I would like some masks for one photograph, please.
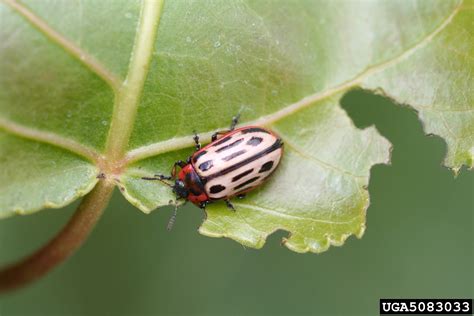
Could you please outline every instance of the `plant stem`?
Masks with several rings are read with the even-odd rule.
[[[50,242],[30,256],[17,263],[8,266],[0,271],[0,293],[10,291],[28,284],[45,274],[57,265],[61,263],[71,255],[80,247],[87,238],[105,209],[111,197],[114,186],[112,182],[101,180],[91,192],[85,196],[72,217],[66,225]]]
[[[107,163],[100,167],[103,172],[110,175],[116,172],[117,163],[123,160],[128,145],[141,95],[151,61],[157,31],[163,4],[163,0],[144,0],[140,17],[136,38],[126,79],[120,87],[113,83],[117,94],[114,106],[114,111],[106,145],[105,159]],[[98,182],[95,188],[84,198],[73,216],[63,229],[45,246],[19,262],[0,270],[0,293],[12,290],[30,283],[45,274],[57,265],[65,260],[77,250],[86,239],[102,214],[109,201],[115,184],[105,179]],[[99,72],[103,69],[94,64],[90,68]],[[71,45],[63,45],[74,53],[75,51]],[[10,1],[10,5],[18,7],[15,1]]]

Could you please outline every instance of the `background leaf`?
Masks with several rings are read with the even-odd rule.
[[[473,142],[472,90],[469,84],[472,74],[472,2],[449,1],[355,2],[302,1],[293,3],[282,1],[210,1],[202,2],[170,1],[165,3],[149,69],[127,69],[129,60],[141,46],[132,43],[139,18],[139,2],[80,2],[73,11],[63,2],[8,2],[0,5],[1,28],[0,65],[0,125],[7,133],[62,147],[78,155],[90,161],[89,170],[100,170],[115,180],[129,201],[146,212],[168,203],[172,193],[159,184],[138,180],[143,174],[167,173],[174,160],[184,158],[191,153],[191,131],[196,128],[208,141],[211,131],[226,128],[232,116],[241,110],[244,124],[251,122],[270,127],[282,136],[286,144],[286,152],[281,167],[267,185],[236,205],[239,211],[233,215],[217,203],[208,209],[208,218],[199,230],[205,235],[230,237],[250,247],[261,247],[267,235],[280,228],[291,232],[284,245],[295,251],[324,251],[331,243],[339,245],[351,234],[362,235],[365,227],[365,211],[369,204],[366,189],[371,165],[388,162],[390,144],[372,128],[358,130],[339,106],[341,95],[356,87],[375,90],[416,108],[429,133],[436,133],[446,138],[448,145],[446,165],[457,171],[464,163],[472,168]],[[125,157],[119,159],[105,151],[107,134],[111,140],[117,136],[109,131],[114,107],[116,111],[127,85],[121,82],[134,71],[148,71]],[[61,176],[66,180],[56,193],[65,204],[87,192],[97,180],[93,176],[67,182],[73,174],[64,171]],[[31,210],[37,209],[47,202],[45,191],[39,189],[26,194]],[[18,202],[14,199],[3,212],[10,214]],[[61,166],[65,156],[58,155],[53,160]],[[39,183],[46,185],[47,176],[38,175]],[[14,189],[7,185],[0,197]],[[0,178],[7,179],[8,174],[2,171]]]

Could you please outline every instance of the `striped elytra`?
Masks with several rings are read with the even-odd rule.
[[[247,126],[232,131],[204,147],[192,155],[190,160],[193,167],[200,179],[204,187],[204,191],[210,200],[215,200],[226,199],[249,191],[263,183],[273,172],[279,164],[283,151],[283,143],[280,138],[270,131],[261,127],[253,126]]]
[[[248,126],[234,129],[238,122],[239,114],[232,119],[232,123],[228,131],[215,132],[212,136],[212,142],[202,148],[198,136],[195,132],[193,139],[195,143],[196,152],[185,161],[179,160],[175,162],[170,175],[156,174],[152,177],[142,177],[142,179],[159,181],[170,187],[176,195],[175,211],[169,222],[168,229],[172,227],[175,220],[180,199],[191,202],[203,209],[210,203],[217,200],[224,200],[228,208],[235,211],[234,207],[229,199],[235,196],[242,197],[245,193],[258,187],[275,171],[283,155],[283,141],[271,131],[257,126]]]

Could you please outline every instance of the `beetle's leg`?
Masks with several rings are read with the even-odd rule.
[[[234,207],[230,201],[228,200],[224,200],[226,204],[229,209],[235,212],[236,211]]]
[[[193,135],[193,139],[195,143],[195,147],[196,151],[199,151],[201,149],[201,145],[199,141],[199,137],[196,132],[197,131],[193,131],[194,137]]]
[[[183,160],[179,160],[174,163],[174,164],[171,171],[171,175],[170,179],[172,179],[176,177],[177,169],[178,167],[183,168],[185,165],[186,167],[186,162],[182,161]]]
[[[170,177],[162,174],[155,174],[154,177],[142,177],[142,179],[147,180],[171,180],[175,178],[176,176],[177,171],[177,167],[179,167],[183,168],[186,164],[186,163],[180,160],[175,162],[172,168]]]
[[[229,132],[228,130],[224,131],[219,131],[214,133],[211,137],[211,141],[213,141],[217,140],[219,135],[221,135],[225,134]]]
[[[240,117],[240,113],[238,114],[232,118],[232,123],[231,121],[230,129],[228,130],[215,132],[211,137],[212,142],[213,141],[217,140],[219,135],[221,135],[229,133],[231,131],[233,131],[238,123]]]
[[[230,127],[230,131],[233,131],[238,123],[238,122],[240,118],[240,113],[237,114],[237,115],[232,118],[231,126]]]
[[[246,194],[244,193],[240,194],[238,194],[237,197],[238,199],[242,199],[245,198]]]
[[[200,203],[199,206],[201,209],[205,210],[206,207],[209,203],[209,201],[204,201]]]

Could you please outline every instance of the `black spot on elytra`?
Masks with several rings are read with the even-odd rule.
[[[205,150],[201,151],[197,153],[193,156],[193,162],[196,163],[198,159],[207,153],[207,152],[208,151]]]
[[[246,150],[241,150],[236,152],[235,152],[230,155],[226,156],[227,157],[222,158],[222,160],[227,161],[228,161],[247,152]]]
[[[239,174],[232,178],[232,182],[238,181],[240,179],[251,173],[253,170],[254,169],[251,169],[247,170]]]
[[[219,152],[227,150],[232,148],[236,146],[242,142],[243,140],[243,138],[241,138],[237,140],[216,150],[216,152]]]
[[[233,189],[236,190],[237,190],[257,180],[258,178],[259,180],[259,176],[255,177],[254,177],[240,184]]]
[[[259,145],[263,140],[263,138],[254,136],[249,140],[248,140],[246,144],[248,145],[255,146]]]
[[[221,139],[216,141],[213,146],[216,147],[214,146],[218,146],[230,140],[231,138],[231,136],[226,136],[228,137],[225,137]]]
[[[210,189],[210,193],[214,193],[212,194],[218,193],[226,189],[225,188],[225,187],[221,185],[212,185]]]
[[[259,173],[262,173],[267,171],[271,169],[274,163],[273,161],[269,161],[269,162],[264,163],[261,167],[259,171]]]
[[[202,171],[206,171],[213,167],[213,161],[211,160],[207,160],[209,161],[206,161],[200,164],[198,168]]]

